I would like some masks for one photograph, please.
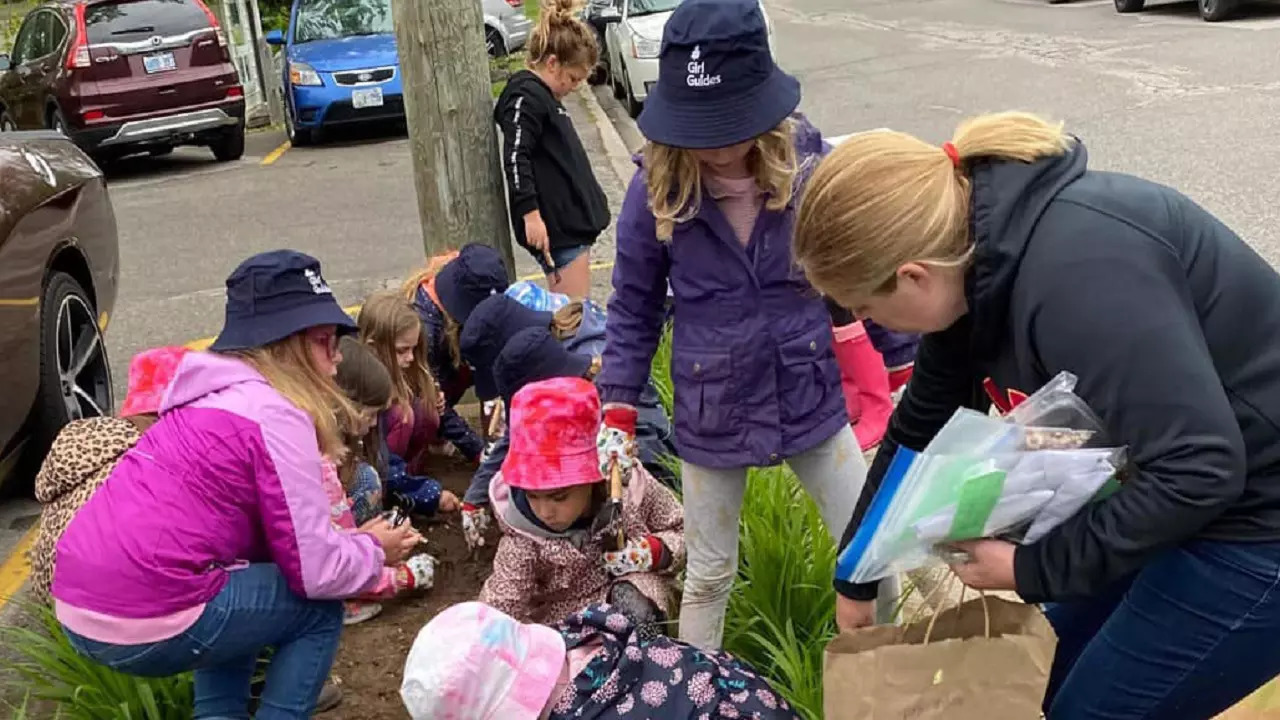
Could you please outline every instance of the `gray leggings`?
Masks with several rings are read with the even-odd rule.
[[[738,565],[739,523],[746,485],[747,468],[715,469],[701,467],[684,462],[682,473],[687,569],[679,621],[679,639],[705,650],[720,649],[723,637],[725,609]],[[845,525],[850,519],[866,479],[867,465],[850,426],[846,427],[813,449],[787,459],[787,463],[818,507],[827,530],[838,542]]]

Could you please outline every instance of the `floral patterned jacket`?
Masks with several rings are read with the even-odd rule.
[[[643,642],[627,616],[606,605],[594,606],[565,620],[559,628],[569,653],[586,646],[599,645],[588,665],[575,675],[552,709],[551,720],[625,720],[631,718],[662,718],[666,720],[721,720],[726,718],[760,720],[799,720],[788,703],[746,664],[724,652],[705,652],[664,636]]]
[[[604,534],[592,536],[587,531],[549,532],[528,520],[511,499],[510,488],[499,472],[490,483],[490,501],[504,533],[498,547],[493,572],[486,582],[478,599],[522,622],[552,624],[595,603],[604,602],[615,579],[603,569]],[[673,493],[637,464],[625,490],[622,524],[629,539],[651,535],[659,538],[671,560],[661,572],[629,574],[617,579],[630,582],[669,616],[673,608],[674,575],[684,564],[683,509]]]

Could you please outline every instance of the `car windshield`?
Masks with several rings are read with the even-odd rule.
[[[89,42],[94,44],[118,41],[130,41],[155,36],[174,36],[210,27],[210,18],[201,7],[191,0],[127,0],[119,2],[98,3],[87,6],[85,10],[85,25]]]
[[[631,0],[629,6],[629,16],[640,16],[663,12],[673,11],[680,4],[681,0]]]
[[[363,35],[389,34],[394,32],[391,0],[304,0],[298,9],[294,37],[294,43],[304,43],[313,41]]]

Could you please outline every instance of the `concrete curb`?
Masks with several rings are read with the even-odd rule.
[[[592,121],[600,135],[611,164],[623,187],[628,187],[635,170],[635,165],[623,139],[606,112],[600,104],[591,88],[584,84],[577,91]]]

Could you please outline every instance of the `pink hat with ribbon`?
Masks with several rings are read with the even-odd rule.
[[[161,401],[169,385],[172,381],[182,360],[189,351],[185,347],[175,346],[148,349],[137,354],[132,359],[129,368],[127,393],[119,414],[122,417],[158,413],[161,405]]]
[[[406,661],[400,693],[409,715],[416,720],[537,720],[549,702],[566,664],[566,646],[559,632],[547,626],[520,623],[500,611],[479,602],[466,602],[445,609],[424,626],[416,637]]]
[[[596,443],[601,416],[600,401],[596,388],[591,382],[579,377],[558,377],[526,385],[513,396],[509,413],[510,436],[508,453],[502,465],[502,476],[510,486],[532,491],[547,491],[602,481]]]

